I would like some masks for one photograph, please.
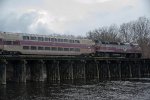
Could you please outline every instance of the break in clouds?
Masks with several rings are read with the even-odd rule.
[[[54,33],[80,35],[85,35],[87,31],[93,30],[99,27],[105,26],[109,26],[113,24],[115,24],[119,25],[123,23],[138,19],[138,17],[144,16],[146,17],[150,17],[149,8],[150,10],[150,0],[60,0],[30,0],[30,3],[25,0],[0,0],[0,10],[1,8],[0,17],[0,31],[13,32],[29,33],[48,34]]]

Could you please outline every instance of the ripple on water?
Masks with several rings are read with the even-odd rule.
[[[97,83],[90,84],[82,84],[84,85],[78,84],[65,84],[61,83],[57,84],[41,83],[27,83],[26,85],[20,84],[22,85],[18,84],[9,83],[5,86],[7,87],[1,86],[0,89],[0,100],[149,100],[150,98],[150,84],[149,82],[135,81],[106,81]]]

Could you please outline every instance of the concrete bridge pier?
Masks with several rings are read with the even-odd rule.
[[[109,66],[107,62],[105,61],[100,61],[99,64],[100,69],[99,72],[100,79],[108,79],[108,75],[109,77],[108,72],[109,69],[108,68]]]
[[[19,82],[27,83],[26,82],[26,64],[27,64],[26,60],[21,60],[19,61],[14,61],[13,63],[14,73],[13,71],[14,75],[14,81]]]
[[[111,64],[111,62],[110,61],[106,61],[106,65],[108,72],[108,77],[110,80],[111,76],[110,70]]]
[[[82,68],[81,68],[82,77],[86,83],[86,64],[87,62],[86,61],[81,61],[81,66]],[[83,67],[82,66],[83,66]]]
[[[7,62],[4,58],[4,60],[0,60],[0,84],[6,85],[4,84],[6,84],[6,66]]]
[[[59,67],[60,62],[59,61],[55,61],[57,62],[54,62],[54,66],[52,67],[55,67],[55,80],[60,81],[60,65]]]
[[[87,61],[86,66],[86,79],[95,79],[95,80],[99,77],[98,73],[99,74],[98,62],[97,62],[93,60],[91,61]]]
[[[70,80],[74,80],[74,73],[73,66],[74,62],[72,61],[67,62],[69,63],[69,78]]]
[[[59,68],[60,76],[60,80],[73,80],[74,79],[74,75],[72,74],[74,74],[73,69],[73,61],[67,60],[62,60],[61,62],[60,60]]]
[[[120,62],[121,76],[121,78],[129,78],[130,77],[130,73],[128,72],[130,72],[130,68],[127,62],[125,61],[121,61],[123,62]]]
[[[60,68],[59,63],[61,62],[57,61],[53,60],[55,61],[47,61],[46,66],[47,80],[48,81],[60,81]]]
[[[110,61],[108,72],[109,78],[118,79],[121,77],[120,74],[120,69],[119,66],[120,68],[119,63],[118,61]],[[109,69],[110,71],[110,76],[109,73]]]
[[[52,70],[53,64],[53,62],[49,60],[47,61],[46,62],[46,72],[47,76],[46,74],[47,78],[47,82],[48,81],[52,80],[52,72],[53,68]]]
[[[31,77],[31,81],[38,81],[43,82],[44,80],[44,61],[42,60],[38,60],[36,61],[32,61],[32,64],[30,65]]]
[[[141,66],[143,66],[139,69],[141,69],[141,78],[148,78],[149,72],[148,68],[145,61],[142,61],[140,65]]]
[[[133,78],[133,74],[132,71],[133,73],[132,69],[133,65],[130,61],[130,64],[128,61],[129,71],[129,78]]]
[[[142,67],[141,66],[141,62],[139,62],[137,63],[138,71],[138,78],[141,78],[141,71]]]
[[[139,78],[140,77],[139,66],[138,67],[139,62],[136,62],[134,61],[129,63],[131,69],[132,77],[129,78]],[[130,65],[130,63],[131,63],[131,64]]]
[[[100,78],[99,71],[99,64],[101,64],[97,61],[95,61],[96,67],[96,74],[97,72],[96,79],[100,80],[98,79]]]
[[[123,62],[119,61],[118,61],[119,73],[119,78],[121,81],[122,76],[121,63]]]
[[[74,61],[73,68],[73,72],[74,74],[73,75],[74,79],[83,79],[85,82],[86,78],[86,62],[83,60],[79,61]]]
[[[121,68],[121,62],[117,60],[116,61],[112,60],[110,61],[108,62],[110,63],[106,62],[109,64],[108,70],[108,74],[109,78],[114,79],[121,79],[122,75]]]
[[[70,61],[66,60],[62,60],[63,61],[60,61],[59,66],[59,70],[61,77],[60,75],[60,80],[66,80],[70,79]]]

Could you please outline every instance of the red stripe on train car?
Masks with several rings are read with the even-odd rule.
[[[50,46],[63,47],[75,47],[87,49],[91,49],[89,48],[94,49],[92,48],[94,47],[83,44],[76,44],[62,43],[57,43],[49,42],[45,42],[31,41],[20,41],[20,42],[21,45],[25,45],[32,46],[30,45],[35,46]]]

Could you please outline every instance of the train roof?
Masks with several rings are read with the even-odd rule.
[[[47,37],[56,38],[69,39],[83,40],[89,40],[87,39],[81,39],[71,35],[65,35],[53,34],[47,35],[49,34],[36,34],[24,33],[20,33],[6,32],[0,32],[0,33],[7,34],[17,35],[26,36],[32,36],[41,37],[39,36],[43,37]]]
[[[117,45],[129,45],[138,46],[138,43],[134,43],[122,42],[115,42],[107,41],[103,41],[95,40],[96,43],[106,44]]]

